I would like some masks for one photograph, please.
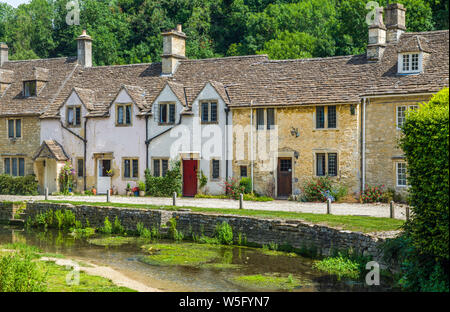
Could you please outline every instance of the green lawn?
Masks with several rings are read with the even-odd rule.
[[[331,226],[353,231],[365,232],[386,231],[397,230],[403,225],[404,221],[396,219],[374,217],[358,216],[350,216],[332,215],[308,213],[277,211],[238,209],[209,208],[191,207],[180,207],[138,204],[95,202],[65,201],[50,200],[42,202],[57,203],[66,203],[74,205],[104,206],[129,208],[152,209],[177,210],[182,209],[190,209],[194,212],[230,214],[245,216],[302,220],[309,222]]]

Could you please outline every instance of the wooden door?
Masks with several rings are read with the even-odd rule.
[[[278,161],[278,168],[277,189],[277,193],[278,197],[287,197],[291,195],[292,193],[292,159],[290,158],[279,158]]]
[[[194,197],[197,193],[197,160],[183,160],[183,196]]]

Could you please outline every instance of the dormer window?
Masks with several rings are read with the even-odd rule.
[[[67,108],[67,125],[73,127],[77,127],[81,126],[81,106],[73,106]]]
[[[165,103],[163,104],[159,104],[159,123],[162,124],[174,124],[175,122],[175,104],[169,103]]]
[[[132,105],[130,104],[117,104],[116,109],[116,125],[119,126],[130,126],[132,123]]]
[[[398,65],[398,72],[402,74],[416,73],[420,73],[422,70],[422,53],[401,53],[403,54],[399,54]]]
[[[36,81],[25,81],[23,87],[24,85],[23,91],[24,97],[32,97],[37,95],[37,85]]]

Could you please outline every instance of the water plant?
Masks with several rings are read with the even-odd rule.
[[[220,244],[229,245],[233,244],[233,234],[232,227],[225,221],[221,222],[223,223],[217,225],[216,228],[216,236]]]
[[[112,226],[112,234],[118,234],[120,235],[125,233],[125,229],[124,228],[121,224],[120,221],[116,215],[114,222]]]
[[[177,223],[175,218],[171,218],[169,221],[169,234],[172,239],[178,242],[182,241],[184,237],[183,233],[182,232],[177,230]]]
[[[279,273],[268,273],[264,274],[249,275],[235,276],[230,279],[232,282],[244,287],[253,288],[273,290],[291,290],[300,287],[304,285],[310,285],[312,282],[308,280],[301,280],[292,276],[292,274],[287,275]]]
[[[104,234],[112,234],[113,228],[113,227],[107,216],[106,215],[104,222],[104,226],[100,228],[99,227],[99,232],[103,233]]]
[[[147,228],[143,226],[145,225],[141,222],[138,222],[136,227],[138,235],[143,238],[151,239],[152,237],[152,232]]]
[[[328,257],[322,260],[318,261],[314,263],[313,267],[317,269],[337,276],[339,280],[344,277],[345,278],[357,279],[360,275],[362,271],[361,268],[361,263],[354,259],[351,259],[349,256],[339,252],[337,256],[332,257]]]

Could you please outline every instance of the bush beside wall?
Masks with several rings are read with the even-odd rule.
[[[38,186],[35,175],[30,175],[23,177],[15,177],[8,175],[0,175],[0,195],[37,195],[38,193],[37,188]]]

